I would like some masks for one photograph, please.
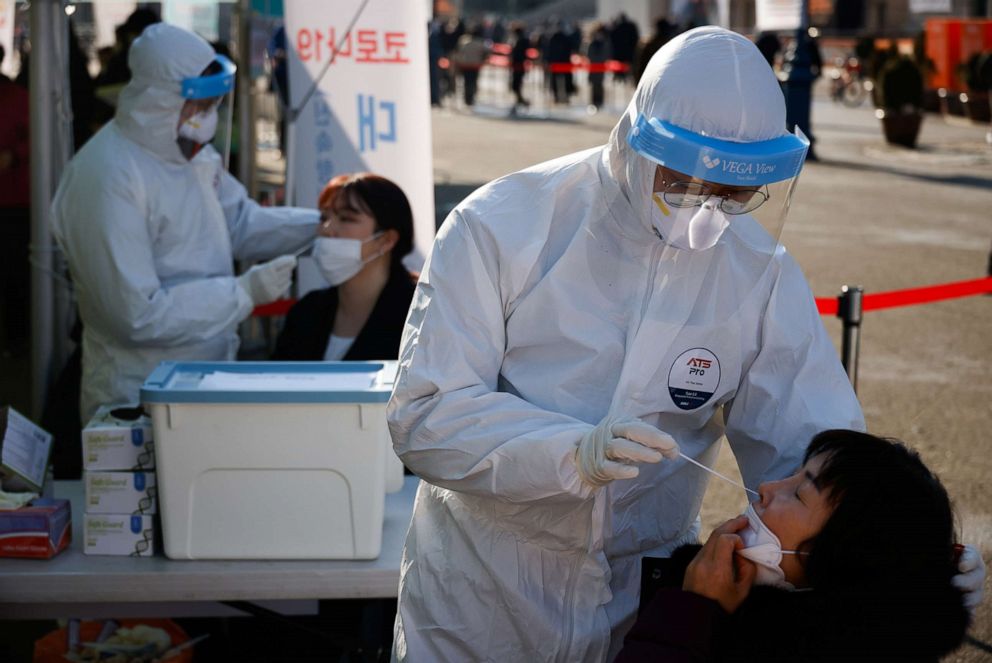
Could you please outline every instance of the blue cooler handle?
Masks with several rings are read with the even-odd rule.
[[[157,387],[161,388],[165,386],[172,374],[177,363],[173,361],[164,361],[159,364],[147,378],[144,384],[149,387]]]

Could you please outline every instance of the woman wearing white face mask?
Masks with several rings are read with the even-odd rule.
[[[405,319],[414,290],[413,279],[400,260],[413,248],[413,219],[408,201],[400,188],[385,178],[368,173],[335,176],[326,186],[319,198],[321,221],[312,254],[317,266],[331,287],[309,293],[289,311],[273,355],[275,360],[367,360],[396,358]]]
[[[952,581],[957,566],[953,516],[946,491],[915,453],[898,443],[859,432],[836,430],[818,434],[808,447],[803,467],[789,478],[760,485],[760,500],[750,506],[747,513],[718,527],[704,546],[684,546],[653,570],[660,589],[649,599],[650,589],[642,578],[643,609],[616,663],[647,661],[746,661],[769,660],[811,661],[935,661],[961,644],[970,620],[965,597]]]

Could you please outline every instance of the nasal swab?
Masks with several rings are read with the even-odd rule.
[[[302,247],[295,252],[291,254],[295,257],[301,257],[305,253],[313,249],[315,242],[316,241],[312,240],[308,242]]]
[[[702,469],[724,480],[725,481],[743,489],[748,492],[760,497],[759,493],[756,491],[747,487],[741,483],[722,474],[688,456],[681,452],[679,452],[679,456]]]

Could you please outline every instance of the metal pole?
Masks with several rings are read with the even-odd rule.
[[[843,322],[842,343],[841,356],[843,365],[856,393],[857,387],[857,381],[860,338],[860,328],[863,310],[863,290],[861,286],[851,287],[844,285],[838,300],[838,316]]]
[[[252,106],[254,97],[251,73],[251,9],[250,0],[239,0],[237,15],[237,51],[239,55],[236,90],[238,114],[239,141],[238,162],[238,178],[248,191],[253,193],[255,189],[254,182],[255,131]]]
[[[53,284],[49,275],[53,268],[53,250],[50,231],[50,205],[54,184],[52,161],[55,153],[54,119],[56,115],[53,81],[57,80],[58,64],[54,56],[55,47],[53,30],[61,8],[59,0],[35,0],[30,6],[31,54],[29,68],[30,93],[31,191],[31,277],[32,299],[31,393],[32,413],[36,419],[40,419],[48,387],[52,378],[53,324]]]
[[[72,29],[69,17],[76,8],[59,1],[56,6],[53,18],[52,33],[57,46],[55,53],[57,68],[63,75],[51,77],[57,82],[53,91],[54,102],[59,111],[54,114],[53,130],[56,141],[51,158],[50,168],[52,188],[48,197],[52,197],[66,165],[75,153],[74,138],[72,100],[71,96],[70,35]],[[68,270],[66,258],[56,246],[51,245],[53,274],[48,274],[53,291],[52,349],[50,361],[50,370],[53,378],[63,369],[75,346],[70,337],[72,327],[75,321],[76,312],[72,288],[68,280]]]

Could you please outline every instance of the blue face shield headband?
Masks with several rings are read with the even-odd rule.
[[[639,115],[627,138],[630,147],[644,157],[669,169],[718,184],[747,187],[757,187],[795,178],[801,170],[810,141],[797,127],[795,134],[764,141],[741,143],[717,139],[692,132],[655,118]]]
[[[183,79],[181,85],[181,94],[184,98],[195,100],[223,96],[232,90],[237,67],[231,60],[224,56],[217,54],[214,61],[221,66],[221,71],[217,73]]]

